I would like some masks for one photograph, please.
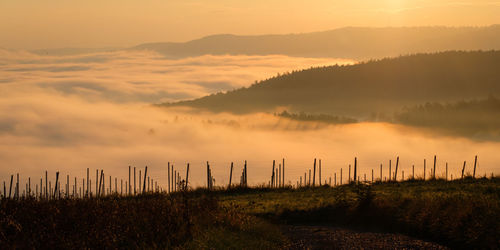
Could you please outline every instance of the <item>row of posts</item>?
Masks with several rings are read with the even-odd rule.
[[[136,168],[129,167],[128,183],[126,180],[124,189],[124,181],[120,179],[120,192],[118,192],[118,179],[114,178],[114,193],[112,186],[112,176],[109,176],[109,186],[106,191],[104,170],[96,170],[95,193],[91,190],[92,184],[90,177],[90,171],[87,167],[87,178],[82,179],[82,183],[78,190],[77,178],[75,176],[73,186],[71,191],[70,175],[66,175],[66,180],[65,191],[61,190],[59,172],[56,172],[56,178],[54,188],[52,188],[52,184],[48,179],[48,172],[45,170],[45,186],[41,177],[40,181],[40,185],[36,184],[36,190],[32,190],[31,178],[27,178],[26,189],[20,194],[19,174],[16,175],[16,182],[14,182],[14,175],[11,175],[9,188],[7,193],[7,187],[5,181],[3,183],[3,198],[16,199],[23,197],[32,197],[40,199],[72,198],[86,198],[101,197],[114,194],[119,195],[127,194],[134,195],[151,192],[175,192],[188,189],[189,171],[189,162],[186,167],[186,175],[183,181],[180,175],[180,172],[175,169],[173,164],[169,162],[167,168],[168,175],[167,189],[163,190],[155,181],[148,176],[148,167],[146,166],[143,173],[139,170],[138,182],[139,186],[137,188]],[[297,187],[312,186],[316,186],[316,179],[318,179],[320,187],[327,182],[322,183],[322,171],[321,160],[314,159],[312,173],[310,169],[304,173],[304,179],[300,178],[297,182]],[[276,167],[276,161],[273,159],[271,177],[269,183],[269,187],[274,188],[282,188],[287,186],[285,183],[285,158]],[[383,180],[383,167],[380,163],[380,179],[377,181],[395,181],[398,179],[399,161],[399,155],[396,159],[395,169],[392,173],[392,160],[389,160],[388,177]],[[351,180],[351,164],[349,164],[348,173],[349,178],[347,183],[358,183],[361,181],[358,175],[358,160],[355,156],[354,161],[353,175]],[[207,160],[207,189],[212,190],[215,185],[215,179],[212,174],[211,166]],[[248,187],[247,161],[245,161],[240,178],[240,186]],[[431,179],[436,179],[437,157],[434,156],[433,167],[430,172]],[[228,187],[232,187],[232,178],[234,165],[231,161],[229,183]],[[472,177],[476,177],[477,156],[475,156],[474,161]],[[423,179],[426,180],[426,161],[424,158],[423,165]],[[463,180],[466,167],[466,161],[464,161],[460,178]],[[415,165],[412,165],[412,174],[411,179],[415,179]],[[340,172],[340,180],[339,185],[343,184],[342,175],[343,170],[341,167]],[[445,179],[448,180],[448,163],[446,163]],[[371,182],[374,183],[374,171],[372,168],[371,173]],[[334,185],[337,186],[337,173],[334,173]],[[332,182],[332,178],[330,177],[328,183],[331,187]],[[403,180],[405,179],[404,175],[404,171],[401,171]],[[367,182],[366,177],[364,173],[364,182]]]

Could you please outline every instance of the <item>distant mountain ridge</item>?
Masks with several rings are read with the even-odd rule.
[[[251,112],[273,112],[282,107],[292,112],[321,113],[364,119],[382,114],[387,114],[391,115],[405,106],[410,106],[430,102],[452,102],[477,98],[484,98],[490,95],[500,96],[500,51],[476,51],[472,52],[451,51],[431,54],[420,54],[370,61],[353,65],[318,67],[277,76],[257,83],[247,88],[243,88],[225,93],[220,93],[193,100],[162,104],[164,106],[186,106],[204,109],[216,112],[246,113]]]
[[[298,34],[243,36],[226,34],[209,36],[203,38],[182,43],[147,43],[136,46],[129,49],[141,49],[153,50],[166,56],[176,58],[197,56],[209,54],[218,55],[230,54],[235,55],[261,55],[278,54],[303,57],[320,57],[349,58],[361,60],[419,53],[426,53],[450,50],[500,50],[500,25],[493,25],[484,27],[394,27],[381,28],[347,27],[328,31]]]

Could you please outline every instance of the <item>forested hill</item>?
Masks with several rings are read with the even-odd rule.
[[[490,95],[500,96],[500,51],[470,52],[451,51],[432,54],[421,54],[371,61],[348,66],[330,66],[305,70],[277,76],[257,83],[247,88],[239,89],[225,93],[220,93],[193,100],[164,104],[164,106],[188,106],[206,109],[217,112],[229,112],[238,113],[275,111],[279,106],[293,112],[321,113],[360,118],[366,118],[374,114],[384,113],[390,115],[404,107],[429,102],[446,102],[488,97]]]
[[[278,54],[291,56],[349,58],[362,60],[418,53],[429,53],[448,50],[489,50],[493,49],[500,50],[500,24],[486,27],[397,27],[377,28],[349,27],[320,32],[298,34],[278,35],[245,36],[229,35],[215,35],[183,43],[150,43],[137,46],[131,49],[146,49],[158,52],[166,56],[174,58],[196,56],[208,54],[223,55],[227,54],[236,55],[263,55]]]

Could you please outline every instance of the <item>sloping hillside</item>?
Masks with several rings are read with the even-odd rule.
[[[327,57],[361,59],[368,59],[419,53],[425,53],[449,50],[481,50],[500,49],[500,25],[484,27],[402,27],[374,28],[350,27],[321,32],[299,34],[248,36],[224,35],[215,35],[183,43],[156,43],[142,44],[131,49],[149,49],[163,54],[169,57],[185,57],[209,54],[231,54],[260,55],[278,54],[305,57]]]
[[[477,98],[484,98],[490,95],[500,95],[500,51],[477,52],[465,52],[451,51],[433,54],[420,54],[367,62],[349,66],[332,66],[310,69],[279,76],[259,82],[247,88],[239,89],[225,93],[220,93],[193,100],[164,104],[164,106],[187,106],[206,109],[217,112],[228,112],[239,113],[269,111],[274,111],[280,107],[284,107],[293,112],[321,113],[361,118],[366,118],[379,113],[391,114],[404,106],[408,106],[430,102],[456,101]]]

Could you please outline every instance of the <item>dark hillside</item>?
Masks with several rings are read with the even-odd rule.
[[[348,66],[332,66],[310,69],[274,77],[255,84],[247,88],[239,89],[225,93],[219,93],[198,99],[166,104],[163,106],[187,106],[206,109],[216,112],[230,112],[237,113],[274,111],[277,107],[284,107],[293,112],[321,113],[361,118],[367,118],[374,114],[384,113],[389,114],[399,110],[404,106],[410,106],[430,102],[448,102],[486,97],[500,94],[500,51],[491,51],[485,52],[479,51],[471,52],[452,51],[432,54],[420,54],[379,60]]]

